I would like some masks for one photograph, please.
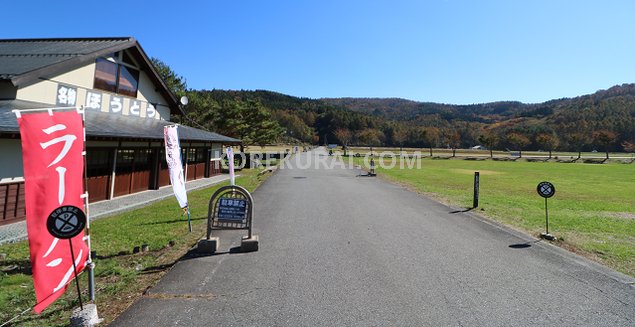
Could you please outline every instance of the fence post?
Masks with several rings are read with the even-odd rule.
[[[479,172],[475,172],[474,175],[474,187],[473,204],[473,208],[477,208],[478,207],[479,197],[479,192],[480,176]]]

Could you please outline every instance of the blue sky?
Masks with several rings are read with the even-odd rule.
[[[3,3],[3,26],[0,38],[124,36],[134,36],[150,56],[158,57],[187,79],[189,87],[197,89],[265,89],[301,97],[399,97],[413,100],[463,104],[513,100],[531,103],[591,93],[618,84],[635,82],[635,1],[537,0],[528,1],[500,0],[471,1],[467,0],[351,1],[264,0],[150,1],[102,2],[82,1],[23,1]]]

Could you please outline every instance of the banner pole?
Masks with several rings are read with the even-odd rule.
[[[49,111],[50,112],[54,110],[70,110],[74,109],[76,110],[79,108],[76,106],[72,106],[70,107],[50,107],[44,108],[24,109],[20,109],[22,110],[16,109],[12,110],[18,117],[18,119],[22,112],[23,113],[28,112]]]
[[[75,258],[72,243],[72,239],[69,239],[69,243],[71,255],[71,259],[73,266],[73,270],[77,289],[80,306],[80,307],[83,312],[83,305],[81,297],[81,292],[80,288],[77,274],[77,270],[75,262]]]
[[[549,224],[548,217],[548,213],[547,198],[545,198],[545,207],[546,223],[546,233],[549,234],[548,225]]]
[[[188,220],[189,232],[192,232],[192,226],[190,217],[190,213],[189,206],[187,208],[187,216]]]
[[[82,106],[78,108],[78,112],[80,112],[82,116],[82,120],[84,137],[84,148],[83,152],[84,166],[84,179],[83,177],[84,185],[84,199],[86,218],[86,232],[85,237],[87,241],[88,249],[88,259],[86,265],[88,272],[88,281],[89,297],[90,301],[95,301],[94,265],[92,255],[92,251],[90,233],[90,220],[89,199],[87,179],[88,178],[87,171],[87,165],[86,134],[85,122],[86,120],[86,113],[85,108]]]
[[[190,142],[187,147],[185,153],[185,164],[184,179],[184,183],[187,183],[188,175],[189,158],[189,154],[191,147],[191,142]]]
[[[226,150],[228,158],[228,162],[230,179],[230,185],[233,186],[235,185],[235,177],[234,160],[234,156],[233,149],[230,145]]]

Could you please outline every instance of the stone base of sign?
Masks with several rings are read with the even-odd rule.
[[[76,308],[72,313],[70,320],[70,326],[75,327],[90,327],[95,326],[102,322],[103,319],[98,318],[97,308],[95,304],[83,304],[83,310],[80,308]]]
[[[552,241],[556,240],[556,237],[551,234],[545,233],[541,233],[540,236],[541,238]]]
[[[241,252],[251,252],[258,251],[259,247],[259,239],[257,235],[252,235],[252,237],[251,238],[245,237],[242,238],[241,242],[241,246],[240,248]]]
[[[215,253],[218,249],[219,239],[218,237],[210,237],[210,239],[202,238],[204,239],[199,240],[197,247],[197,251],[200,253],[206,253],[211,254]]]

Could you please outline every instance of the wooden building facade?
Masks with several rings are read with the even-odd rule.
[[[22,159],[19,128],[13,110],[83,106],[86,111],[87,188],[90,202],[102,201],[129,194],[156,189],[170,184],[163,144],[163,128],[171,124],[170,116],[185,116],[185,111],[168,88],[137,41],[130,37],[119,38],[41,39],[24,39],[0,40],[0,225],[23,220],[25,216]],[[221,170],[220,159],[224,145],[241,144],[239,140],[211,132],[186,126],[178,126],[187,181],[218,175]]]

